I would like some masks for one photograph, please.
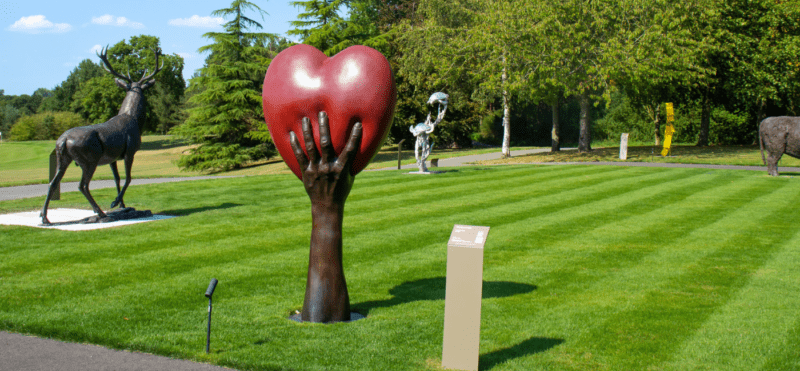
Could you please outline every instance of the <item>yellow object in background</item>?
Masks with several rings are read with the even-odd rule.
[[[666,156],[669,155],[670,151],[672,137],[675,132],[674,128],[672,124],[668,124],[665,129],[665,136],[664,145],[661,154],[662,156]]]
[[[674,126],[671,124],[674,120],[674,116],[673,107],[672,103],[666,103],[667,124],[665,130],[665,136],[664,145],[661,154],[663,156],[669,155],[670,151],[672,137],[675,132]]]
[[[673,103],[665,103],[666,109],[666,118],[667,124],[669,124],[674,121]]]

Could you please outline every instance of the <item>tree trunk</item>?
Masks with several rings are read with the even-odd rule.
[[[759,141],[759,137],[758,132],[760,124],[765,118],[764,115],[765,117],[764,111],[766,103],[766,99],[760,98],[757,101],[757,106],[758,106],[756,118],[757,120],[755,128],[756,128],[755,133],[756,133],[755,138],[753,144],[757,144]]]
[[[507,87],[507,81],[508,77],[506,67],[506,58],[504,52],[503,59],[502,85],[503,91],[503,109],[504,113],[503,120],[503,125],[504,129],[502,147],[502,157],[507,158],[511,157],[510,150],[510,111]]]
[[[661,105],[657,103],[654,110],[645,105],[645,108],[651,116],[653,120],[654,130],[654,146],[661,146],[660,123],[660,107]]]
[[[552,105],[552,120],[551,143],[551,152],[560,151],[560,133],[559,110],[559,105],[560,101],[557,97]]]
[[[586,152],[591,151],[591,132],[590,113],[591,105],[588,92],[583,92],[580,97],[580,131],[579,144],[578,148],[579,152]]]
[[[707,86],[704,93],[701,111],[700,132],[699,130],[698,141],[697,146],[701,147],[708,146],[709,142],[708,142],[710,126],[711,107],[710,94],[710,88],[711,87]]]

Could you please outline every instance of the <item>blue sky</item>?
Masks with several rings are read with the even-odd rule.
[[[205,56],[198,53],[200,47],[209,44],[210,40],[201,36],[206,32],[223,30],[219,24],[227,21],[210,16],[212,11],[230,6],[231,0],[145,0],[127,1],[105,0],[47,0],[0,0],[0,84],[7,95],[31,94],[39,88],[51,89],[60,84],[81,61],[88,58],[98,63],[95,52],[100,46],[113,45],[124,39],[143,34],[159,37],[164,54],[179,54],[185,58],[184,78],[188,80],[195,70],[202,67]],[[247,13],[265,27],[260,31],[285,35],[291,27],[289,22],[296,20],[300,11],[286,0],[250,0],[268,13],[263,20],[256,13]]]

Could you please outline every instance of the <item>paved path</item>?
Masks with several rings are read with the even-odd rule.
[[[175,359],[143,353],[114,350],[90,344],[69,343],[5,332],[0,332],[0,371],[42,371],[49,370],[72,371],[99,371],[103,370],[126,371],[174,370],[179,371],[225,371],[230,369],[207,364]]]
[[[502,156],[501,150],[498,147],[497,151],[489,153],[465,156],[440,159],[438,163],[440,167],[445,167],[468,166],[471,162],[492,160],[501,158]],[[541,148],[537,149],[532,149],[511,151],[511,156],[513,157],[536,153],[549,152],[550,148]],[[414,164],[401,165],[401,169],[416,169],[418,165]],[[374,170],[397,170],[396,166]],[[563,150],[570,150],[573,148],[566,148]]]
[[[0,201],[45,196],[49,188],[49,184],[36,184],[31,185],[8,187],[0,187]],[[233,176],[199,176],[195,177],[156,178],[152,179],[133,179],[130,185],[136,185],[160,183],[205,179],[228,178]],[[116,186],[113,180],[92,180],[89,186],[90,190],[105,188],[112,188]],[[61,185],[61,192],[69,192],[78,191],[78,182],[63,182]],[[122,180],[121,184],[124,184],[124,180]]]
[[[750,166],[728,165],[691,164],[671,163],[657,163],[635,162],[549,162],[545,163],[539,162],[524,163],[526,164],[539,165],[595,165],[618,166],[641,167],[654,167],[677,168],[700,168],[709,169],[732,170],[740,170],[761,171],[767,173],[767,166]],[[779,172],[792,173],[800,172],[800,167],[778,167]]]
[[[719,165],[693,164],[641,162],[531,162],[516,164],[547,165],[595,165],[618,166],[649,167],[684,168],[700,168],[713,169],[762,171],[766,173],[766,166],[753,166]],[[493,160],[500,159],[502,155],[499,148],[496,152],[443,159],[439,159],[439,167],[469,166],[472,162]],[[511,156],[516,157],[528,154],[550,152],[550,148],[535,149],[512,151]],[[792,173],[800,173],[800,167],[778,167],[779,172]],[[402,165],[400,169],[417,169],[416,163],[415,164]],[[398,168],[395,166],[375,170],[392,170]],[[562,150],[575,150],[575,148],[562,148]]]
[[[112,350],[94,345],[69,343],[4,332],[0,332],[0,371],[11,370],[19,371],[36,370],[117,370],[122,371],[147,370],[230,370],[221,367],[141,353]],[[749,170],[766,172],[766,166],[695,165],[687,164],[625,162],[571,162],[569,163],[530,163],[540,165],[598,165],[720,169]],[[0,188],[0,201],[13,199],[42,196],[46,194],[49,185],[41,184],[37,185]],[[439,160],[439,166],[444,167],[466,166],[471,162],[499,159],[501,155],[499,148],[497,152],[444,159]],[[134,179],[131,184],[145,184],[191,180],[221,178],[214,176],[150,179]],[[94,189],[114,187],[113,180],[98,180],[91,183],[90,188]],[[512,151],[512,157],[539,152],[549,152],[547,148],[539,149]],[[62,192],[77,191],[77,183],[62,183]],[[791,173],[800,172],[800,168],[792,167],[780,167],[779,171]],[[416,169],[416,164],[402,165],[402,169]],[[391,170],[397,167],[390,167],[378,170]]]

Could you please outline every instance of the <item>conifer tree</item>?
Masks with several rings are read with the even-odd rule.
[[[203,36],[214,40],[212,44],[201,47],[199,52],[209,52],[205,65],[196,76],[192,78],[187,92],[191,97],[188,101],[188,117],[184,123],[174,128],[171,132],[200,145],[179,160],[179,166],[186,169],[205,171],[223,171],[241,167],[247,163],[270,157],[275,153],[264,121],[261,100],[261,89],[265,73],[271,59],[279,51],[289,44],[270,33],[250,32],[250,29],[262,29],[261,24],[245,15],[246,10],[255,11],[262,16],[267,13],[251,2],[244,0],[234,0],[229,7],[213,11],[212,15],[233,19],[223,25],[225,32],[208,32]]]
[[[288,31],[287,34],[291,35],[300,36],[303,43],[313,46],[330,56],[344,48],[336,46],[347,39],[343,37],[342,31],[347,27],[346,21],[339,15],[339,9],[345,2],[345,0],[308,0],[306,1],[292,1],[290,4],[297,7],[302,8],[304,12],[298,15],[299,19],[291,22],[291,25],[297,28]]]

